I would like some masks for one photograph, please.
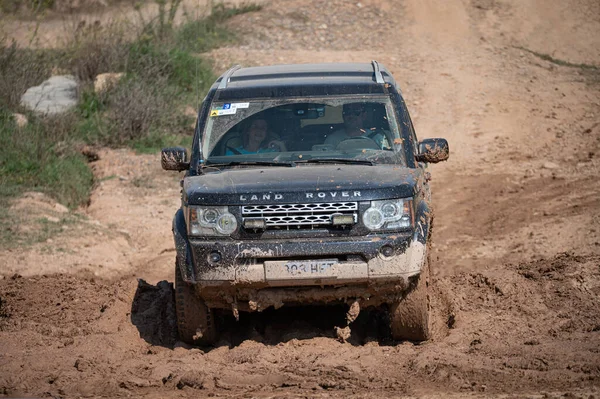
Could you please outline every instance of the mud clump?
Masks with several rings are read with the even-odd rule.
[[[177,340],[177,327],[174,298],[173,284],[166,281],[161,281],[156,285],[152,285],[139,278],[137,288],[131,308],[131,322],[135,325],[143,339],[149,343],[162,346],[173,347]]]

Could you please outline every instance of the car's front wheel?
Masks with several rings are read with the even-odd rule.
[[[431,334],[430,308],[429,297],[429,266],[428,261],[424,266],[416,282],[407,293],[403,299],[393,303],[390,309],[391,327],[392,337],[396,340],[425,341],[429,339]]]
[[[192,345],[206,346],[214,344],[217,338],[217,334],[213,312],[197,294],[193,285],[185,282],[182,277],[178,262],[176,262],[175,269],[175,299],[178,330],[180,339],[185,342]]]

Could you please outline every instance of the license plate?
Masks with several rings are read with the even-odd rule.
[[[323,260],[308,260],[296,261],[274,262],[265,262],[266,274],[267,279],[271,280],[286,279],[309,278],[335,277],[335,266],[338,262],[337,259],[327,259]]]

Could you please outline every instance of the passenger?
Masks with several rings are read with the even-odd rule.
[[[254,154],[259,153],[287,151],[284,143],[279,140],[269,140],[268,129],[269,131],[268,122],[264,119],[255,119],[245,129],[242,134],[243,144],[236,148],[227,147],[226,155]]]
[[[367,116],[364,104],[358,103],[343,104],[343,108],[342,117],[343,115],[344,128],[337,130],[327,137],[324,143],[336,147],[343,141],[355,137],[363,136],[372,139],[382,149],[385,138],[385,134],[380,131],[374,131],[365,127],[365,123]]]

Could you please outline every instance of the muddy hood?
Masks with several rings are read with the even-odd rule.
[[[389,165],[372,166],[354,165],[311,165],[309,166],[231,169],[199,176],[187,177],[183,185],[184,203],[199,205],[229,205],[320,202],[354,201],[412,197],[416,190],[419,170]]]

